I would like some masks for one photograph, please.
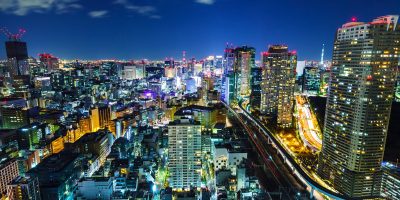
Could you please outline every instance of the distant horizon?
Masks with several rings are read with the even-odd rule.
[[[114,58],[119,59],[141,59],[158,60],[168,57],[181,58],[182,51],[187,51],[186,57],[204,58],[209,55],[222,55],[227,42],[237,46],[247,45],[256,48],[256,58],[260,58],[260,53],[267,50],[269,44],[288,44],[289,49],[298,51],[298,60],[319,60],[323,43],[325,46],[325,59],[331,59],[335,32],[343,24],[355,18],[359,21],[370,21],[379,16],[391,14],[400,14],[400,1],[390,0],[365,0],[360,4],[361,0],[349,1],[345,0],[329,1],[310,0],[299,4],[296,0],[287,0],[276,2],[269,2],[261,0],[248,1],[232,0],[192,0],[186,1],[172,0],[168,1],[152,0],[117,0],[113,1],[99,0],[94,4],[81,0],[56,0],[52,1],[39,0],[29,3],[16,1],[4,2],[0,6],[1,27],[7,27],[10,32],[15,33],[21,28],[27,29],[22,39],[27,42],[29,55],[34,57],[39,53],[47,52],[61,58],[72,59],[93,60]],[[0,49],[0,59],[6,59],[4,44]],[[6,37],[2,36],[0,42],[7,41]],[[281,9],[285,10],[283,15]]]

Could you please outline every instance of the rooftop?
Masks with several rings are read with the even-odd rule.
[[[33,177],[25,176],[19,176],[12,180],[13,181],[9,184],[13,185],[20,184],[26,184],[32,181],[33,180],[35,179]]]
[[[51,156],[43,160],[39,165],[34,168],[33,168],[28,172],[37,173],[41,173],[45,174],[53,172],[58,172],[62,170],[76,159],[79,155],[79,154],[72,153],[70,152],[63,151],[59,153],[51,155]]]
[[[400,166],[397,165],[390,162],[382,162],[382,164],[381,165],[383,170],[386,171],[390,172],[390,174],[392,174],[396,175],[400,177]]]

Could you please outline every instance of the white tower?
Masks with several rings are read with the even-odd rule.
[[[320,65],[323,65],[324,63],[324,43],[323,46],[321,54],[321,58]]]

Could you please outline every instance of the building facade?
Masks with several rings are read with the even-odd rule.
[[[236,98],[244,96],[249,96],[251,91],[251,86],[250,88],[251,80],[251,68],[255,68],[255,48],[246,46],[241,47],[235,48],[234,53],[234,71],[237,78],[235,79],[236,83],[235,91],[237,91],[236,95]]]
[[[34,177],[24,177],[18,176],[20,177],[15,178],[12,182],[8,184],[7,189],[7,195],[10,200],[28,200],[26,199],[33,200],[41,200],[38,178]]]
[[[18,177],[19,173],[17,160],[11,160],[7,161],[3,162],[5,163],[0,164],[0,192],[2,193],[6,193],[7,191],[7,184],[11,182],[14,178]]]
[[[358,22],[350,22],[345,24],[337,31],[334,48],[326,110],[322,150],[320,154],[318,170],[319,175],[337,190],[352,197],[365,197],[379,195],[379,188],[381,165],[383,157],[393,95],[397,69],[400,53],[400,28],[398,24],[398,16],[382,16],[368,23]]]
[[[389,199],[400,199],[400,167],[399,167],[392,163],[387,162],[383,162],[385,163],[382,163],[382,178],[380,194],[383,197]]]
[[[321,75],[320,71],[318,67],[305,67],[304,70],[303,75],[303,79],[302,92],[309,95],[315,95],[319,94],[320,88],[320,83],[321,79],[320,75]]]
[[[191,187],[200,187],[201,179],[200,181],[201,161],[201,124],[195,121],[187,119],[182,119],[171,122],[168,126],[168,138],[169,160],[170,181],[170,185],[173,189],[177,190],[182,189],[188,189]]]
[[[269,47],[268,51],[262,53],[262,68],[261,99],[260,112],[263,114],[276,119],[278,127],[284,128],[288,128],[292,126],[293,103],[294,99],[295,78],[296,74],[295,71],[297,63],[297,56],[295,51],[289,51],[287,46],[283,45],[273,45]]]

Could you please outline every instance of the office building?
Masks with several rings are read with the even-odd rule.
[[[58,69],[59,67],[59,59],[56,57],[48,53],[42,53],[44,54],[39,54],[40,61],[42,65],[46,68],[48,72],[51,72]]]
[[[400,64],[398,67],[398,72],[396,85],[395,92],[395,100],[396,102],[400,102]]]
[[[109,128],[109,127],[111,124],[111,107],[109,106],[102,106],[98,108],[99,118],[99,125],[100,129],[102,129]]]
[[[201,164],[201,127],[200,123],[193,120],[185,119],[180,119],[169,123],[168,128],[168,138],[169,160],[169,164],[168,164],[170,175],[170,186],[176,190],[183,189],[188,189],[192,187],[200,187],[201,179],[200,180]]]
[[[111,199],[112,194],[113,190],[113,178],[111,177],[95,177],[91,178],[84,178],[80,180],[79,181],[77,185],[76,198],[79,199]]]
[[[89,133],[83,136],[78,140],[71,146],[71,151],[78,153],[87,154],[94,154],[98,156],[99,156],[100,163],[103,164],[111,150],[112,142],[113,144],[112,137],[113,137],[111,133],[107,131],[101,131],[103,130],[93,133]]]
[[[5,42],[7,58],[9,59],[13,59],[14,58],[18,61],[23,60],[28,58],[27,46],[26,42],[15,40],[10,40],[12,41],[7,41]]]
[[[225,77],[224,80],[225,78],[224,84],[224,88],[222,96],[223,101],[229,105],[230,105],[230,103],[234,101],[235,96],[235,76],[233,72],[229,72]]]
[[[13,180],[12,181],[12,182],[7,185],[7,195],[10,200],[41,200],[38,178],[34,177],[23,177],[19,176]]]
[[[295,51],[289,51],[288,46],[282,45],[273,45],[269,47],[268,51],[262,53],[262,65],[261,102],[260,110],[262,114],[272,118],[276,118],[276,120],[278,127],[285,128],[292,127],[292,119],[294,95],[295,81],[296,76],[295,71],[297,64],[297,56]]]
[[[28,59],[27,45],[26,42],[21,41],[20,38],[9,38],[10,40],[5,42],[6,52],[9,63],[8,64],[8,70],[7,70],[10,74],[11,76],[18,75],[22,75],[26,73],[26,64],[25,60]]]
[[[82,175],[82,168],[79,155],[69,152],[63,151],[60,153],[51,155],[45,159],[38,165],[27,172],[27,176],[32,177],[37,177],[39,181],[39,185],[41,197],[42,200],[67,199],[73,199],[73,195],[76,188],[76,184]]]
[[[326,110],[322,150],[319,156],[318,174],[338,191],[352,197],[364,198],[379,195],[379,188],[381,164],[383,157],[396,77],[396,72],[399,61],[400,51],[400,27],[397,16],[390,15],[376,18],[371,22],[348,22],[338,29],[334,44],[333,59]]]
[[[234,49],[234,64],[233,68],[236,77],[235,91],[237,92],[235,95],[236,98],[248,96],[250,95],[251,90],[250,86],[251,82],[251,69],[255,67],[255,48],[246,46],[242,46]]]
[[[320,82],[321,80],[320,75],[320,71],[318,67],[313,67],[309,66],[311,67],[306,67],[304,68],[303,77],[302,92],[309,95],[316,95],[319,93],[320,87]]]
[[[258,67],[254,67],[252,68],[251,69],[251,85],[250,104],[252,109],[259,110],[261,102],[261,91],[262,73],[262,68]]]
[[[96,106],[95,108],[91,108],[89,114],[90,112],[90,126],[91,132],[95,132],[100,129],[100,125],[99,110]]]
[[[322,96],[326,96],[328,92],[329,87],[327,86],[329,86],[330,70],[320,70],[320,84],[319,95]]]
[[[23,108],[4,107],[0,107],[0,115],[2,119],[1,122],[1,128],[4,129],[16,129],[24,126],[29,124],[30,120],[29,119],[29,114],[27,109]]]

